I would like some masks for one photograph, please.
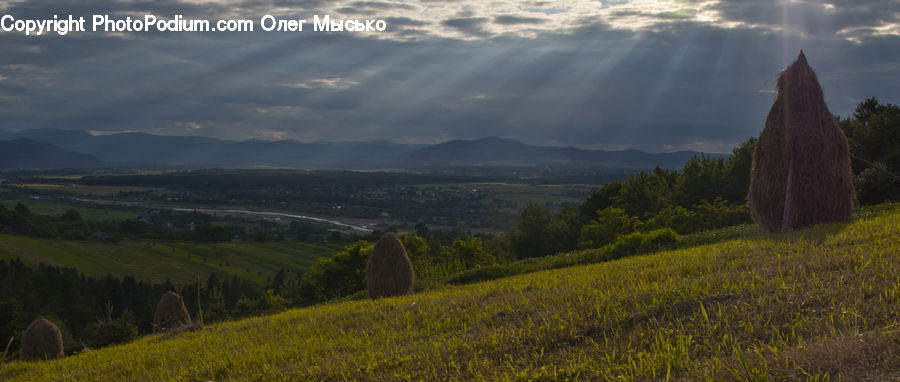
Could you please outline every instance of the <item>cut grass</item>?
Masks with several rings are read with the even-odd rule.
[[[93,241],[48,240],[12,235],[0,235],[0,259],[20,258],[30,264],[45,263],[58,266],[71,267],[86,275],[100,277],[110,274],[119,277],[132,276],[139,280],[161,283],[169,280],[178,286],[196,282],[197,274],[206,279],[210,273],[234,275],[262,284],[281,269],[304,269],[315,263],[320,257],[331,256],[342,249],[341,244],[314,244],[299,242],[282,242],[262,243],[250,242],[228,243],[203,243],[168,241],[124,240],[118,243],[104,243]]]
[[[52,362],[15,362],[2,367],[0,379],[25,380],[298,380],[548,380],[553,379],[694,380],[895,379],[900,377],[900,333],[897,328],[900,295],[900,213],[894,211],[864,216],[854,223],[829,225],[788,234],[734,239],[718,243],[595,264],[544,271],[465,286],[453,286],[400,298],[332,303],[268,316],[209,326],[200,331],[171,336],[147,336],[133,343],[97,350]]]

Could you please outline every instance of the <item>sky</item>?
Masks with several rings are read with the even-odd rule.
[[[494,136],[515,139],[531,144],[602,149],[634,148],[654,152],[685,150],[725,152],[748,138],[758,136],[774,97],[775,79],[802,49],[818,76],[831,112],[846,117],[865,98],[875,97],[882,103],[900,104],[900,0],[842,0],[820,1],[770,0],[578,0],[560,1],[526,0],[289,1],[285,0],[123,1],[72,0],[52,1],[0,1],[0,13],[18,20],[78,16],[104,14],[114,19],[155,17],[215,20],[254,20],[254,32],[76,32],[26,37],[23,31],[0,32],[0,130],[77,129],[99,134],[137,131],[165,135],[195,135],[237,140],[361,141],[383,139],[404,143],[429,143]],[[310,19],[328,14],[333,19],[385,20],[384,32],[316,32],[307,24],[303,32],[261,30],[260,19],[267,14],[279,19]]]

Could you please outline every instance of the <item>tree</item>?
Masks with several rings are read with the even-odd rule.
[[[75,222],[79,222],[83,220],[78,212],[78,211],[72,209],[68,209],[61,217],[61,220],[66,221]]]
[[[548,230],[548,240],[552,253],[567,252],[577,248],[581,231],[581,227],[588,222],[588,219],[581,214],[579,210],[571,206],[567,206],[559,213],[552,217]]]
[[[582,248],[598,248],[614,242],[619,235],[633,232],[637,227],[640,222],[637,218],[628,216],[623,209],[611,207],[608,207],[596,213],[596,219],[592,220],[590,224],[581,227],[581,231],[578,246]]]
[[[725,178],[721,197],[727,201],[734,204],[745,204],[747,200],[747,194],[749,189],[750,175],[752,164],[752,156],[758,139],[751,137],[732,150],[732,155],[727,158],[724,173]]]
[[[684,166],[682,172],[675,184],[675,198],[678,205],[686,207],[696,204],[704,200],[712,200],[723,194],[725,175],[725,160],[721,158],[715,158],[701,155],[700,157],[692,156]]]
[[[458,239],[455,244],[451,249],[452,253],[451,258],[456,258],[462,261],[467,269],[476,267],[492,265],[496,264],[496,258],[488,252],[484,250],[482,241],[479,237],[469,236],[469,237]]]
[[[533,203],[529,203],[520,215],[517,224],[517,229],[513,236],[512,242],[515,255],[519,258],[527,258],[551,255],[552,250],[550,244],[547,239],[547,231],[553,218],[553,216],[551,212]]]
[[[27,217],[31,215],[30,209],[25,205],[21,203],[17,203],[15,207],[15,212],[21,217]]]
[[[597,211],[612,207],[617,197],[621,195],[625,186],[625,182],[618,180],[614,180],[604,185],[599,189],[592,190],[590,195],[581,205],[581,213],[589,219],[596,219],[597,215]]]
[[[642,172],[630,175],[620,194],[614,198],[613,206],[624,209],[629,216],[644,218],[659,211],[672,203],[669,197],[678,178],[679,173],[657,167],[650,173]]]
[[[405,249],[407,254],[413,263],[415,264],[419,261],[428,257],[431,249],[426,239],[418,235],[416,231],[410,232],[402,232],[398,234],[398,237],[402,243]]]
[[[308,303],[322,301],[355,293],[366,289],[365,278],[366,266],[369,255],[373,249],[373,245],[365,241],[359,241],[346,247],[344,251],[338,253],[332,258],[325,258],[321,259],[307,270],[301,278],[300,287]]]
[[[889,104],[881,104],[873,97],[859,104],[851,117],[838,122],[848,139],[851,153],[853,157],[852,166],[855,175],[854,179],[858,200],[861,204],[880,203],[889,200],[900,200],[900,182],[895,177],[900,174],[900,137],[900,107]]]

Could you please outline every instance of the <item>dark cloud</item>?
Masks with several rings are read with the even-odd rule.
[[[464,34],[474,36],[486,36],[485,24],[488,22],[488,19],[483,17],[463,17],[459,18],[454,18],[441,21],[441,25],[454,29]]]
[[[539,24],[544,23],[548,21],[547,19],[538,18],[534,17],[524,17],[508,15],[500,15],[493,18],[493,22],[497,24],[504,25],[531,24]]]
[[[883,102],[900,103],[900,37],[878,30],[880,23],[897,20],[896,2],[834,2],[834,9],[810,2],[740,1],[721,2],[716,8],[726,20],[741,23],[731,28],[692,21],[682,13],[650,15],[636,11],[618,17],[642,17],[656,23],[652,28],[633,30],[609,24],[606,16],[580,17],[574,29],[549,30],[522,37],[501,33],[504,27],[544,28],[557,22],[541,13],[486,15],[476,7],[441,21],[383,9],[375,13],[387,19],[391,35],[361,35],[342,33],[167,33],[118,35],[98,33],[32,37],[0,32],[0,129],[19,129],[43,127],[204,135],[235,139],[278,137],[306,140],[360,140],[382,138],[403,141],[426,141],[494,135],[521,139],[531,143],[659,150],[697,148],[721,151],[760,132],[778,73],[803,49],[821,80],[831,112],[848,115],[861,100],[874,95]],[[199,5],[178,1],[89,3],[84,1],[28,2],[13,4],[2,12],[46,18],[51,9],[63,13],[170,13],[175,9],[193,17],[217,18],[224,14],[253,16],[294,2],[241,1],[224,5]],[[345,4],[357,10],[373,10],[402,3],[361,2]],[[303,2],[295,12],[327,10],[325,2]],[[556,3],[534,1],[522,7],[552,7]]]
[[[409,26],[418,27],[430,25],[433,23],[426,21],[422,20],[418,20],[406,17],[388,17],[384,19],[389,25],[396,26]]]
[[[823,38],[839,38],[854,37],[858,33],[852,32],[847,35],[837,35],[838,32],[846,29],[865,28],[879,25],[883,23],[898,23],[898,15],[900,15],[900,2],[893,0],[837,0],[829,2],[764,0],[724,0],[712,6],[725,20],[745,22],[752,24],[777,28],[784,33],[814,35]]]
[[[418,7],[409,4],[403,3],[392,2],[372,1],[356,1],[349,4],[352,7],[356,8],[360,8],[380,10],[391,10],[395,9],[414,10]]]

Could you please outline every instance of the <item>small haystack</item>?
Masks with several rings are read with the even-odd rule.
[[[160,300],[155,311],[153,324],[154,332],[168,332],[181,329],[192,325],[192,321],[182,298],[179,294],[170,291],[163,295]]]
[[[367,280],[368,294],[370,298],[388,297],[413,293],[414,275],[413,267],[402,243],[396,235],[389,233],[382,236],[376,243],[367,263]]]
[[[51,322],[43,318],[37,318],[27,327],[22,336],[21,349],[21,359],[26,361],[33,360],[37,360],[56,359],[64,357],[62,336],[58,327]]]
[[[782,72],[777,81],[775,100],[767,116],[766,121],[753,155],[750,187],[748,197],[749,207],[755,221],[770,232],[787,231],[812,225],[850,219],[855,199],[847,140],[826,106],[821,88],[802,51],[796,61]]]

